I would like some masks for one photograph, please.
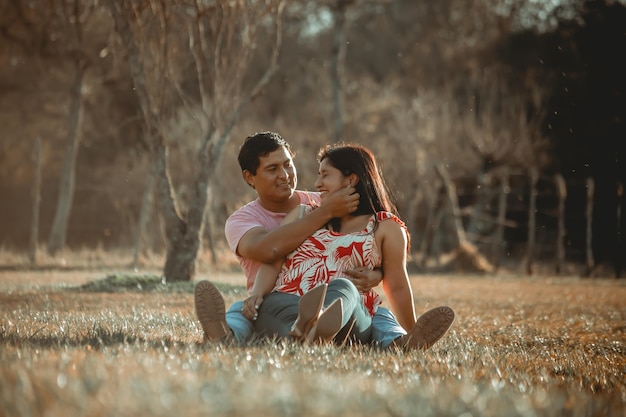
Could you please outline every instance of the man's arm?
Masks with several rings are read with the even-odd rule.
[[[243,301],[242,313],[249,319],[253,321],[257,319],[259,309],[264,300],[264,297],[271,292],[275,285],[277,278],[282,266],[282,261],[277,261],[272,264],[262,264],[258,271],[248,298]]]
[[[247,318],[254,321],[258,316],[258,311],[264,300],[264,297],[271,292],[275,285],[284,260],[280,259],[271,264],[263,263],[258,270],[249,297],[243,301],[242,312]],[[306,211],[307,208],[310,209],[308,206],[300,205],[290,212],[286,216],[281,222],[279,227],[292,222],[302,217]]]
[[[359,196],[351,186],[334,193],[326,199],[322,205],[305,216],[303,218],[269,231],[261,227],[256,227],[245,233],[238,242],[237,253],[242,257],[265,263],[272,263],[283,258],[298,247],[303,241],[335,217],[341,217],[354,211],[358,205]]]

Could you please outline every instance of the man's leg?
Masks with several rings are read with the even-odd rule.
[[[378,346],[384,349],[388,348],[395,340],[407,334],[407,333],[399,324],[392,312],[386,308],[379,306],[376,312],[372,318],[372,342]]]
[[[254,322],[246,318],[242,312],[243,301],[235,302],[225,313],[224,300],[217,287],[208,281],[204,280],[198,283],[195,288],[195,305],[198,318],[202,326],[205,340],[216,341],[224,341],[230,336],[234,336],[237,343],[242,344],[248,341],[256,328],[262,335],[284,337],[288,336],[291,326],[297,317],[299,297],[295,295],[283,293],[272,293],[266,297],[259,311],[259,318]]]
[[[197,317],[199,320],[203,330],[204,340],[213,342],[224,341],[228,336],[230,330],[227,325],[225,314],[225,302],[220,292],[215,285],[205,279],[196,284],[194,291],[194,303]]]
[[[296,295],[280,292],[272,292],[266,296],[258,311],[258,317],[254,324],[254,330],[259,334],[265,337],[272,337],[287,338],[298,315],[298,308],[300,297]]]
[[[226,322],[238,344],[244,344],[249,340],[253,332],[253,322],[244,316],[242,312],[243,301],[237,301],[231,305],[231,307],[225,312],[225,318]]]

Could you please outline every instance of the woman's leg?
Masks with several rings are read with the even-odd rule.
[[[376,312],[372,318],[372,343],[375,345],[385,349],[391,345],[397,339],[408,334],[399,324],[397,320],[391,311],[385,307],[379,306]]]
[[[362,343],[370,343],[372,336],[372,319],[362,302],[360,294],[352,282],[343,278],[338,278],[331,281],[328,286],[324,303],[324,308],[328,307],[334,300],[341,298],[343,318],[341,330],[335,338],[335,340],[340,342],[346,339],[348,335],[356,339]]]
[[[254,324],[255,332],[264,337],[272,337],[285,338],[289,336],[292,326],[298,315],[298,305],[301,298],[297,295],[281,292],[272,292],[265,297],[263,302],[259,308],[258,317]]]

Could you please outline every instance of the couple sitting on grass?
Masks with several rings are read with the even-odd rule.
[[[247,137],[240,150],[238,159],[246,182],[255,189],[258,198],[239,209],[227,219],[225,230],[230,247],[236,253],[247,279],[248,299],[234,303],[226,312],[223,298],[215,286],[207,281],[198,282],[195,289],[195,308],[207,341],[223,341],[234,338],[238,343],[244,343],[254,334],[270,337],[289,338],[311,343],[325,342],[374,344],[382,347],[429,348],[447,332],[454,320],[454,311],[448,307],[438,307],[427,312],[416,320],[413,295],[406,268],[409,238],[405,225],[399,218],[373,154],[363,146],[347,144],[324,147],[319,154],[319,174],[316,183],[317,193],[296,190],[297,176],[289,144],[278,133],[264,132]],[[373,289],[381,282],[392,312],[382,306],[380,297]]]

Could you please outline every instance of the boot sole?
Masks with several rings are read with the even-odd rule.
[[[227,326],[225,318],[225,302],[220,292],[213,284],[208,281],[201,281],[195,286],[194,295],[196,314],[204,333],[205,340],[214,341],[223,340],[227,334]]]
[[[446,306],[441,306],[430,310],[420,316],[411,330],[406,336],[406,341],[404,345],[409,348],[427,349],[431,347],[445,335],[452,325],[455,319],[455,314],[453,310]]]

